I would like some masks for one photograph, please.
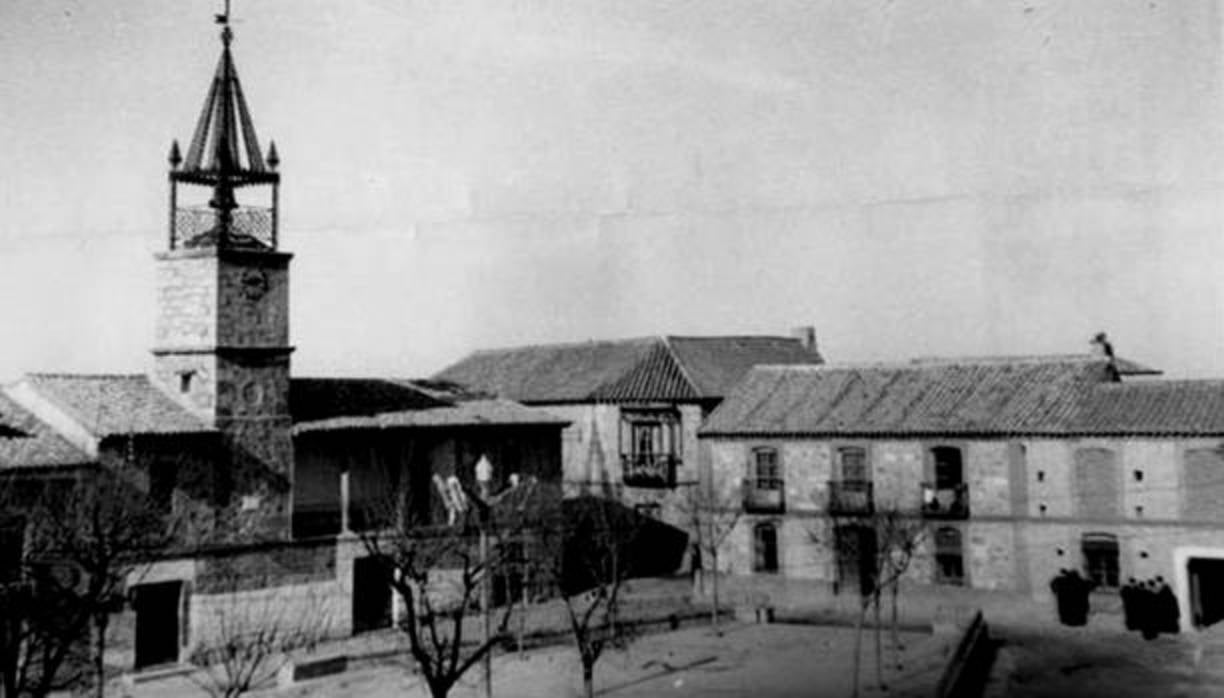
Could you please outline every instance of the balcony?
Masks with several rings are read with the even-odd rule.
[[[277,236],[275,211],[271,208],[244,206],[223,213],[209,207],[175,207],[171,233],[171,249],[186,247],[211,247],[224,243],[233,246],[261,249],[275,249]]]
[[[677,456],[669,454],[621,454],[621,460],[624,484],[633,487],[662,489],[674,487],[676,470],[681,461]]]
[[[838,481],[829,481],[828,486],[829,498],[827,510],[831,515],[869,515],[874,512],[873,495],[873,483],[865,480],[842,480]]]
[[[926,482],[922,484],[922,513],[924,517],[934,519],[966,519],[969,515],[969,500],[967,484],[963,483],[948,486],[936,487],[934,483]]]
[[[742,484],[743,500],[743,507],[746,513],[783,513],[785,509],[784,484],[781,479],[770,479],[760,480],[753,478],[744,479]]]

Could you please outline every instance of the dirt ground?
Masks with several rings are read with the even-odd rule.
[[[609,651],[596,667],[596,689],[599,695],[620,698],[727,696],[750,696],[758,698],[849,696],[854,630],[846,628],[787,625],[731,624],[719,638],[707,628],[694,628],[643,637],[623,651]],[[494,695],[500,698],[581,696],[581,675],[576,653],[571,647],[540,648],[520,658],[512,654],[498,657],[494,669]],[[275,694],[287,697],[357,696],[375,698],[427,695],[423,685],[402,666],[389,665],[314,681]],[[942,645],[930,635],[903,633],[905,669],[888,671],[889,696],[929,696],[942,666]],[[461,698],[481,696],[480,671],[473,671],[451,695]],[[864,645],[864,688],[873,684],[872,644]],[[864,696],[878,693],[869,688]]]
[[[1009,677],[1004,684],[994,686],[987,696],[1013,696],[1017,698],[1063,698],[1069,696],[1092,698],[1191,698],[1224,697],[1224,639],[1212,631],[1167,635],[1146,642],[1137,633],[1092,631],[1087,629],[996,626],[993,635],[1002,641],[994,675]]]

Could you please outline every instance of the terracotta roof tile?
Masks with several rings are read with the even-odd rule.
[[[41,421],[7,397],[0,393],[0,418],[9,428],[0,435],[0,470],[15,468],[34,468],[84,465],[93,462],[89,455],[73,446]]]
[[[570,423],[568,419],[559,417],[539,408],[528,407],[518,403],[504,400],[477,399],[450,405],[433,406],[416,409],[361,416],[340,416],[318,420],[295,423],[294,434],[352,429],[420,428],[466,426],[547,425],[562,427]]]
[[[177,403],[159,389],[144,375],[31,374],[26,379],[38,393],[51,401],[66,412],[86,430],[101,438],[109,436],[131,434],[166,434],[211,432],[215,430],[201,419]]]
[[[829,367],[761,367],[754,369],[711,416],[701,433],[705,435],[756,434],[881,436],[912,434],[1064,434],[1094,385],[1113,379],[1106,361],[1079,359],[1075,360],[874,365]]]
[[[819,355],[805,349],[797,339],[781,337],[651,337],[625,340],[531,346],[518,348],[478,351],[439,373],[437,377],[516,401],[532,403],[667,401],[673,402],[721,399],[753,364],[820,363]]]
[[[1224,380],[1178,380],[1143,382],[1100,386],[1092,392],[1081,411],[1071,423],[1071,429],[1085,433],[1109,435],[1196,436],[1224,436]]]

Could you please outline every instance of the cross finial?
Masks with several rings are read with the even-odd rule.
[[[230,15],[230,0],[224,0],[224,10],[222,14],[215,15],[215,22],[223,26],[221,37],[224,44],[228,47],[233,37],[232,31],[229,25]]]

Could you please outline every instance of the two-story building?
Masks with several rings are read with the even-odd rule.
[[[702,422],[752,366],[760,364],[820,364],[813,327],[802,327],[789,336],[648,337],[635,339],[542,345],[478,351],[438,373],[436,378],[549,411],[572,422],[563,433],[563,476],[568,494],[589,493],[612,497],[660,519],[678,524],[677,506],[685,488],[695,483],[708,461],[696,436]]]
[[[908,575],[912,581],[935,585],[1021,592],[1044,598],[1050,581],[1061,568],[1078,568],[1107,592],[1131,577],[1145,579],[1161,575],[1173,585],[1183,609],[1183,626],[1213,624],[1224,613],[1224,416],[1224,381],[1161,381],[1137,376],[1155,372],[1109,356],[923,361],[894,364],[755,368],[729,395],[700,432],[710,451],[715,486],[741,491],[745,514],[723,557],[731,573],[813,578],[851,587],[865,574],[879,517],[894,511],[927,523],[921,550]]]

